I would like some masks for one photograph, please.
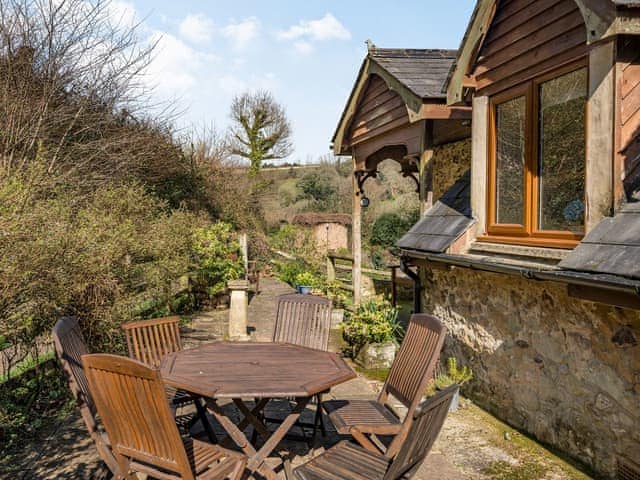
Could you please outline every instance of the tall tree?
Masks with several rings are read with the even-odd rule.
[[[276,102],[271,93],[266,91],[258,91],[254,93],[248,92],[234,98],[231,107],[230,146],[233,154],[249,160],[250,164],[250,176],[255,177],[259,172],[262,162],[268,160],[283,159],[292,153],[291,133],[291,127],[283,106]]]

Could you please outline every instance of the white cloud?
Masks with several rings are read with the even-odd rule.
[[[330,13],[326,13],[324,17],[314,20],[302,20],[296,25],[292,25],[288,30],[282,31],[277,34],[278,38],[285,40],[307,39],[316,41],[333,40],[347,40],[351,38],[351,33],[337,18]]]
[[[126,27],[135,25],[139,22],[137,13],[135,8],[132,3],[120,0],[113,0],[108,3],[108,9],[110,20],[116,25],[120,25]]]
[[[311,53],[314,49],[313,45],[311,43],[304,41],[298,41],[293,43],[293,45],[296,51],[301,54],[306,55]]]
[[[197,43],[205,43],[210,41],[214,31],[214,23],[210,18],[203,14],[188,14],[182,21],[179,26],[179,30],[181,35],[192,42]]]
[[[157,42],[154,59],[149,66],[146,73],[149,84],[155,87],[160,95],[170,97],[190,95],[197,84],[203,69],[219,60],[215,55],[196,50],[175,36],[164,32],[156,31],[150,37],[150,43]]]
[[[228,39],[233,44],[235,48],[240,49],[246,48],[251,42],[259,36],[260,32],[260,21],[255,17],[250,17],[238,22],[233,21],[221,29],[222,35]]]

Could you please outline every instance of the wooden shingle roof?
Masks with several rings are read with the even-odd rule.
[[[426,213],[424,217],[417,222],[395,245],[405,252],[420,252],[443,253],[475,222],[471,215],[470,196],[470,171],[467,171]]]
[[[640,202],[626,204],[614,217],[604,218],[559,265],[562,268],[573,270],[618,275],[631,278],[640,279]]]
[[[420,98],[425,99],[442,99],[446,97],[444,87],[450,70],[456,57],[457,50],[427,49],[393,49],[372,47],[369,51],[369,57]]]

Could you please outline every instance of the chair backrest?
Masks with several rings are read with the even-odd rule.
[[[56,352],[66,375],[70,389],[80,409],[84,422],[91,433],[97,430],[96,411],[81,359],[82,355],[89,353],[77,320],[73,317],[63,317],[57,321],[52,331],[52,338]]]
[[[122,470],[128,472],[128,461],[133,460],[181,474],[182,478],[193,480],[194,476],[179,432],[168,404],[164,387],[159,370],[150,367],[136,360],[109,354],[90,354],[82,357],[90,388],[99,414],[110,439],[113,451]]]
[[[154,367],[158,367],[163,357],[167,354],[182,350],[182,343],[179,328],[180,318],[178,316],[130,322],[122,325],[125,335],[128,348],[129,356],[141,362]]]
[[[331,301],[326,298],[312,295],[288,294],[278,297],[277,314],[273,338],[273,342],[284,342],[321,350],[327,350],[331,323],[332,305]]]
[[[430,451],[443,425],[450,407],[452,400],[458,389],[458,385],[453,385],[424,401],[416,410],[407,435],[385,475],[383,480],[394,480],[402,478],[410,478],[418,469]]]
[[[393,363],[379,398],[380,402],[385,402],[390,393],[409,409],[408,415],[412,415],[420,400],[429,380],[433,375],[446,334],[446,327],[436,318],[427,314],[413,314],[410,319],[409,325],[402,343]]]
[[[81,357],[89,352],[78,323],[74,317],[62,317],[55,325],[52,331],[52,338],[57,354],[67,378],[69,386],[79,408],[84,422],[100,456],[111,472],[117,477],[119,469],[110,447],[109,443],[96,418],[97,414],[95,404],[92,397],[86,373],[83,366]]]

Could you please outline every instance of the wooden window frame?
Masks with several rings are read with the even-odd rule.
[[[487,199],[486,203],[487,213],[486,235],[479,237],[480,241],[558,248],[574,248],[584,236],[584,232],[578,233],[567,231],[541,230],[537,228],[539,217],[538,205],[539,199],[539,119],[540,87],[544,83],[562,76],[585,68],[587,75],[587,90],[589,83],[588,58],[578,61],[536,77],[490,97],[488,115]],[[526,103],[525,122],[525,148],[524,201],[524,217],[523,224],[496,224],[497,167],[497,146],[496,111],[498,106],[519,97],[525,97]],[[584,201],[586,206],[587,144],[588,100],[585,115],[585,197]]]

